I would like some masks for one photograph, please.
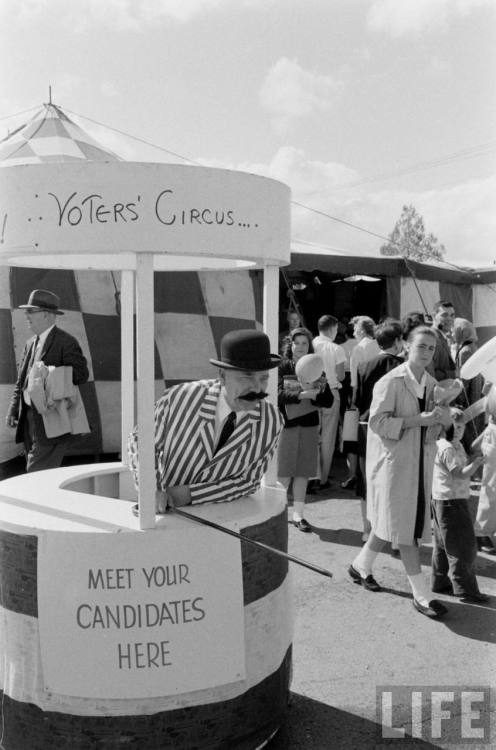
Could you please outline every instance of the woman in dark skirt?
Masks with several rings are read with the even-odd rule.
[[[292,480],[293,504],[293,522],[298,529],[305,532],[311,531],[310,525],[304,517],[304,509],[308,479],[317,474],[319,429],[319,406],[330,407],[333,402],[333,396],[326,381],[322,378],[323,364],[319,357],[313,354],[311,333],[306,329],[300,327],[292,331],[279,371],[278,404],[284,418],[284,428],[279,439],[278,454],[278,480],[288,489]],[[306,378],[307,364],[312,369],[317,367],[317,376],[309,382]],[[299,373],[297,365],[299,361],[304,365]],[[305,357],[312,353],[312,358]]]

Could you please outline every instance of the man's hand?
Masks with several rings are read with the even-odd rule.
[[[167,487],[167,493],[168,505],[173,508],[175,507],[179,507],[191,504],[192,500],[188,485],[182,485],[184,486]]]
[[[7,426],[13,428],[17,427],[18,421],[14,416],[6,416],[5,421]]]
[[[167,497],[167,493],[164,491],[156,490],[155,496],[156,510],[156,514],[164,514],[166,511],[168,502]]]

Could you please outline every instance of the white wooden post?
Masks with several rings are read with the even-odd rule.
[[[263,293],[263,324],[264,330],[269,337],[271,344],[271,351],[278,354],[278,343],[279,327],[278,320],[279,298],[279,267],[274,265],[264,265]],[[269,371],[269,397],[272,402],[277,405],[277,384],[278,374],[277,367]],[[265,484],[273,486],[277,483],[277,457],[275,456],[269,463],[265,477]]]
[[[138,253],[136,259],[136,280],[137,386],[137,413],[139,460],[139,521],[141,529],[155,528],[155,493],[156,489],[154,443],[154,413],[155,391],[154,375],[155,371],[154,354],[154,303],[153,258],[152,253]]]
[[[120,306],[121,328],[121,448],[121,460],[126,463],[127,443],[128,437],[134,426],[135,422],[134,364],[135,359],[134,354],[135,350],[134,341],[134,272],[130,270],[122,270],[121,275]]]

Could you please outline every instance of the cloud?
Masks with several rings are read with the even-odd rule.
[[[439,30],[445,31],[453,20],[464,17],[481,7],[495,8],[494,0],[373,0],[367,18],[369,28],[373,31],[385,33],[397,38],[412,34],[417,35],[428,31]]]
[[[446,248],[446,259],[449,263],[478,267],[491,264],[496,257],[496,175],[487,178],[470,180],[454,186],[425,191],[413,191],[375,188],[367,184],[355,187],[342,187],[359,181],[364,177],[343,164],[309,159],[301,148],[285,147],[278,150],[269,162],[231,164],[202,161],[205,165],[241,170],[280,180],[289,186],[292,192],[292,238],[322,246],[340,248],[352,255],[370,254],[379,255],[379,249],[401,215],[403,205],[413,204],[424,220],[427,233],[433,233]],[[309,245],[308,250],[316,252],[315,247]],[[314,209],[310,211],[294,203]]]
[[[183,23],[206,11],[219,8],[225,0],[103,0],[88,0],[90,18],[99,25],[110,26],[116,30],[129,30],[138,31],[151,26],[157,23],[170,21]]]
[[[0,0],[0,18],[11,23],[18,21],[24,23],[36,22],[41,18],[51,17],[70,27],[72,31],[81,32],[94,27],[107,28],[117,32],[126,31],[142,31],[159,23],[184,23],[208,11],[232,7],[230,0],[70,0]],[[237,7],[254,4],[257,0],[246,0]]]
[[[106,80],[102,80],[100,84],[100,88],[102,95],[106,98],[113,98],[119,95],[119,90],[112,81]]]
[[[342,82],[329,75],[325,75],[305,70],[297,61],[282,57],[269,70],[262,84],[260,92],[260,103],[271,114],[273,122],[277,129],[287,129],[292,120],[307,117],[314,114],[329,111],[342,87]]]

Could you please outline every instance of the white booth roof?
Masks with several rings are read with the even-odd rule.
[[[255,268],[270,265],[286,265],[290,259],[290,190],[286,185],[271,179],[242,172],[193,166],[109,161],[99,162],[34,164],[5,167],[0,170],[0,193],[2,200],[0,260],[10,265],[53,268],[126,270],[136,268],[136,256],[142,253],[153,254],[154,270],[193,270]]]

